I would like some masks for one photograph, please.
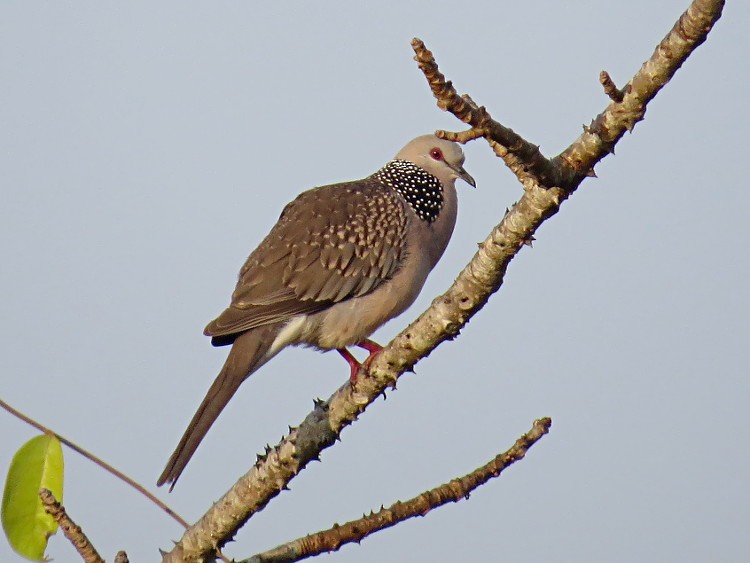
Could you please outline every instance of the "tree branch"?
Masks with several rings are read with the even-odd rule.
[[[277,445],[260,457],[253,468],[245,475],[187,531],[171,552],[165,554],[164,561],[202,561],[230,540],[242,525],[282,490],[291,479],[326,448],[333,444],[344,427],[352,423],[386,388],[394,386],[399,376],[425,357],[443,341],[454,338],[466,323],[501,285],[510,262],[543,222],[557,212],[561,203],[572,194],[585,177],[592,175],[594,165],[612,151],[620,137],[644,116],[647,105],[697,46],[701,44],[720,15],[724,2],[720,0],[695,0],[656,50],[625,88],[623,102],[612,102],[566,150],[552,159],[546,159],[535,146],[491,118],[488,112],[466,97],[460,97],[439,72],[434,60],[420,41],[414,42],[418,60],[440,105],[479,131],[522,182],[525,193],[492,231],[446,293],[436,298],[428,310],[388,344],[374,359],[367,370],[360,372],[356,386],[344,385],[325,402],[319,402],[299,427],[294,429]]]
[[[85,563],[104,563],[104,559],[99,554],[80,527],[70,518],[65,509],[56,499],[50,490],[44,488],[39,491],[39,496],[46,511],[59,525],[65,536],[71,543]]]
[[[468,498],[471,492],[491,479],[497,477],[508,467],[525,456],[529,448],[549,432],[552,422],[550,418],[543,418],[535,421],[531,429],[519,438],[511,448],[465,476],[454,479],[404,502],[397,502],[388,508],[382,508],[377,512],[341,525],[336,524],[330,529],[312,534],[292,541],[262,553],[257,554],[241,563],[290,563],[326,552],[336,551],[346,543],[358,543],[366,537],[378,531],[394,526],[400,522],[418,516],[425,516],[428,512],[449,502],[456,502]]]
[[[613,151],[616,144],[626,131],[632,131],[636,123],[644,118],[647,105],[667,83],[695,49],[705,41],[713,26],[721,16],[725,0],[694,0],[655,50],[651,56],[622,90],[623,98],[621,102],[614,101],[585,128],[581,136],[553,160],[570,168],[582,176],[604,157]]]

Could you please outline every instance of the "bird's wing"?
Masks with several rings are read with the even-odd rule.
[[[288,319],[295,315],[315,313],[347,299],[367,294],[394,275],[405,257],[406,236],[409,218],[403,200],[393,191],[371,177],[361,181],[321,187],[305,192],[285,207],[275,226],[244,264],[229,307],[205,328],[205,334],[214,337],[215,343],[231,343],[227,337],[263,325]]]

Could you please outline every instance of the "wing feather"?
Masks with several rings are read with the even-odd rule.
[[[244,264],[229,307],[205,328],[205,334],[214,337],[215,343],[224,344],[232,342],[231,336],[256,327],[288,319],[296,315],[319,312],[339,302],[369,293],[394,275],[405,257],[405,245],[409,216],[400,195],[371,176],[363,181],[320,187],[303,193],[285,207],[276,225]]]

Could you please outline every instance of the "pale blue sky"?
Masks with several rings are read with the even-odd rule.
[[[0,397],[93,451],[151,488],[225,357],[200,332],[227,304],[240,266],[291,198],[308,187],[367,176],[417,134],[461,125],[439,110],[413,61],[409,40],[422,37],[454,84],[551,156],[561,151],[607,103],[596,78],[606,68],[619,85],[632,76],[689,2],[685,0],[536,1],[525,2],[299,3],[276,6],[246,2],[5,2],[0,9],[0,289]],[[646,117],[596,172],[509,267],[506,284],[455,341],[443,345],[342,435],[344,441],[328,451],[242,531],[226,553],[242,557],[408,497],[471,470],[506,448],[540,416],[551,415],[554,429],[519,464],[463,501],[364,540],[322,560],[362,563],[385,561],[745,561],[750,553],[750,501],[747,415],[748,260],[747,113],[750,5],[732,0],[713,33],[648,109]],[[337,355],[289,349],[247,381],[202,444],[172,494],[158,493],[188,520],[194,520],[242,474],[265,444],[274,442],[308,413],[314,397],[327,397],[347,379],[348,367]],[[152,561],[182,533],[172,520],[101,470],[68,451],[65,505],[108,559],[124,548],[133,561]],[[479,183],[476,191],[462,185],[457,233],[415,306],[374,335],[384,344],[448,285],[522,189],[484,144],[468,145],[466,166]],[[5,472],[12,452],[34,432],[0,412],[0,471]],[[65,539],[53,538],[49,553],[58,562],[77,561]],[[0,540],[0,561],[19,561]]]

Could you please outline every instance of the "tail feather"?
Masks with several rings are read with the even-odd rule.
[[[174,487],[176,482],[208,431],[243,381],[270,359],[273,354],[268,354],[270,347],[279,331],[278,325],[271,325],[251,330],[238,336],[234,342],[226,361],[192,419],[157,482],[158,487],[170,482],[170,492]]]

